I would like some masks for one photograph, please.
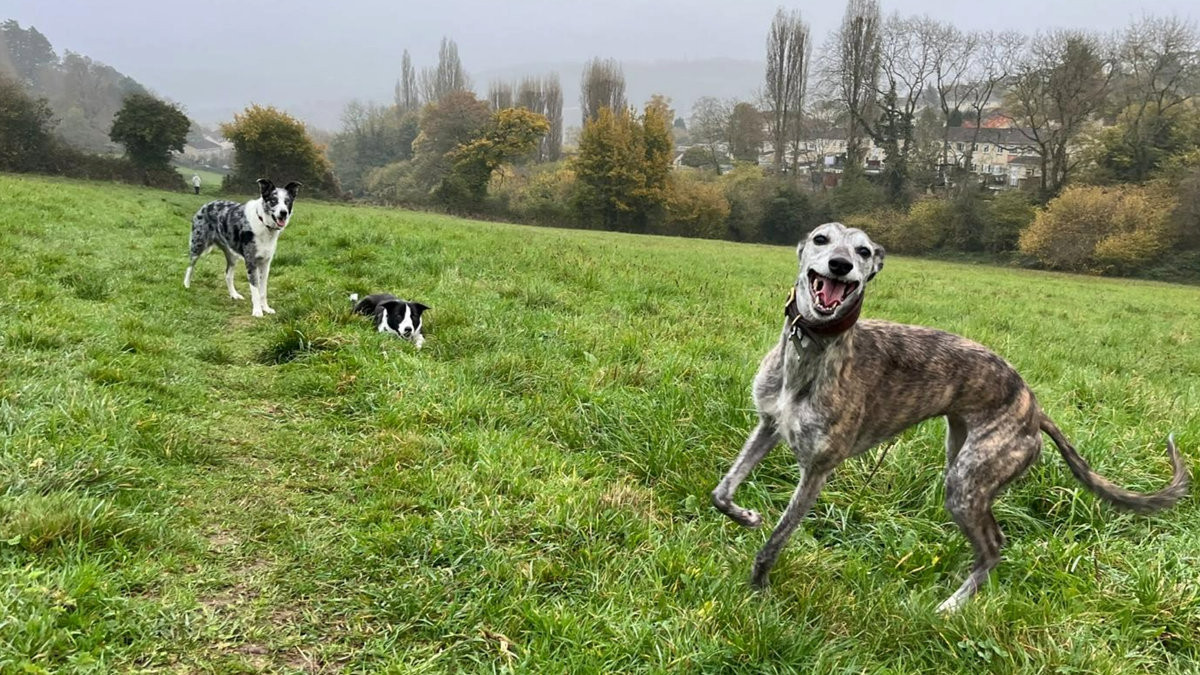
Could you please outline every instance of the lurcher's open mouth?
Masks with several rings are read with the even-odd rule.
[[[858,286],[858,282],[843,282],[823,276],[810,269],[808,273],[809,288],[815,310],[819,313],[825,315],[830,315],[851,296]]]

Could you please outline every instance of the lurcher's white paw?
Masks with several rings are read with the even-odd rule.
[[[267,314],[275,314],[276,312],[274,309],[268,306],[265,306],[261,309]]]
[[[242,300],[245,298],[241,294],[235,291],[230,294],[231,299],[236,300]]]
[[[946,600],[937,607],[937,612],[944,615],[948,614],[952,614],[958,611],[964,605],[964,600],[956,594]]]

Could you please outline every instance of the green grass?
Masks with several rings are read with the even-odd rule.
[[[185,179],[189,193],[193,191],[191,180],[194,175],[199,175],[202,181],[200,195],[205,195],[214,196],[220,194],[222,183],[224,176],[218,173],[201,169],[196,169],[179,166],[174,167]]]
[[[224,294],[219,254],[201,260],[190,292],[182,287],[190,215],[205,198],[117,186],[0,175],[0,672],[781,673],[1193,673],[1200,656],[1200,512],[1193,497],[1161,516],[1137,517],[1105,507],[1081,488],[1052,450],[1001,501],[996,513],[1011,542],[991,584],[962,613],[944,619],[933,612],[967,572],[971,552],[941,506],[942,424],[931,422],[899,437],[870,486],[868,459],[841,467],[780,560],[768,592],[755,595],[745,584],[753,556],[768,532],[740,530],[708,505],[708,495],[754,423],[747,390],[759,359],[778,334],[781,303],[795,271],[791,249],[485,224],[438,216],[301,202],[272,269],[273,317],[257,320]],[[988,344],[1018,366],[1050,413],[1097,469],[1123,484],[1152,490],[1170,475],[1162,443],[1172,429],[1194,464],[1200,436],[1200,289],[894,258],[872,286],[864,314],[945,328]],[[349,292],[394,291],[430,304],[425,350],[380,335],[347,311]],[[780,448],[739,492],[742,504],[777,518],[797,478],[789,451]]]

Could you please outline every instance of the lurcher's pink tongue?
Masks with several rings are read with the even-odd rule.
[[[843,301],[845,296],[848,285],[842,282],[836,280],[825,278],[821,289],[817,291],[818,299],[823,306],[827,307],[831,307],[834,303]]]

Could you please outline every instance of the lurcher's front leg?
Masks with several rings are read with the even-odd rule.
[[[829,475],[829,470],[817,471],[810,469],[803,469],[803,475],[790,500],[788,505],[767,542],[756,556],[751,575],[751,585],[760,590],[766,586],[770,571],[774,565],[782,549],[799,524],[814,504]]]
[[[716,508],[744,527],[756,528],[762,525],[762,518],[758,513],[741,507],[733,502],[733,496],[739,486],[765,456],[780,440],[774,424],[764,420],[759,423],[746,442],[730,469],[710,495]]]

